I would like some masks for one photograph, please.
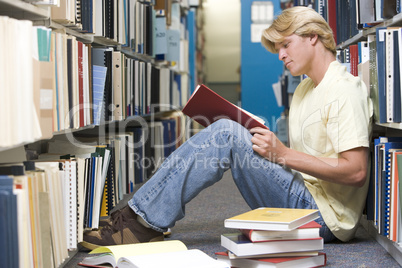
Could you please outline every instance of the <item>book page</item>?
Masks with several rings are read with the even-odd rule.
[[[228,266],[226,264],[213,258],[209,256],[205,253],[200,250],[196,249],[192,249],[190,250],[180,251],[167,253],[163,253],[148,255],[135,256],[125,257],[119,260],[117,264],[118,268],[135,268],[158,268],[162,267],[167,268],[186,268],[190,267],[195,268],[225,268]]]
[[[170,241],[152,242],[146,243],[128,244],[109,246],[100,247],[91,251],[90,254],[103,253],[112,253],[117,261],[120,257],[129,256],[142,255],[149,254],[167,252],[173,252],[178,251],[187,250],[186,245],[180,241],[176,240],[172,240]]]
[[[261,118],[241,108],[237,106],[238,108],[247,114],[251,117],[263,124],[265,124],[265,121]]]

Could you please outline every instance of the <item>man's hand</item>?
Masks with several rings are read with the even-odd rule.
[[[254,135],[251,139],[253,150],[270,161],[281,165],[285,165],[289,168],[308,174],[323,180],[335,183],[360,187],[364,185],[367,178],[368,148],[362,147],[355,148],[339,153],[339,158],[327,158],[314,156],[288,148],[278,139],[274,133],[269,130],[257,127],[250,130],[250,133]]]
[[[280,164],[285,166],[285,156],[288,149],[276,136],[273,132],[267,129],[257,127],[250,130],[250,132],[253,136],[251,140],[253,144],[252,148],[256,152],[265,158],[272,162]]]

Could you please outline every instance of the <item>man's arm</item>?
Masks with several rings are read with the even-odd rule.
[[[306,154],[289,148],[279,141],[275,134],[268,130],[260,128],[255,128],[250,131],[253,135],[252,141],[254,151],[272,162],[284,165],[290,168],[310,175],[323,180],[336,183],[341,184],[359,187],[363,186],[365,182],[367,174],[368,156],[368,148],[362,147],[355,148],[347,151],[341,152],[339,159],[317,157]]]

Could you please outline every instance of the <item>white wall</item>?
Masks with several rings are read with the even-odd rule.
[[[238,70],[240,63],[240,42],[241,34],[240,29],[241,25],[240,14],[240,0],[203,0],[204,15],[205,51],[206,60],[205,58],[207,77],[207,82],[240,82],[240,77]]]

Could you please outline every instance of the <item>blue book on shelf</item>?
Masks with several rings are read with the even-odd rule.
[[[167,53],[167,46],[168,40],[167,42],[166,22],[166,17],[162,16],[164,17],[156,17],[155,24],[155,40],[154,42],[155,46],[155,50],[154,50],[156,55],[165,54]]]
[[[380,234],[386,236],[389,234],[390,206],[390,200],[391,174],[390,170],[391,166],[391,158],[390,149],[402,149],[402,137],[380,137],[374,140],[375,150],[375,175],[373,184],[374,192],[374,214],[374,222],[377,227]]]
[[[18,241],[17,218],[17,203],[15,194],[13,192],[13,179],[8,176],[0,176],[0,244],[0,250],[3,254],[0,254],[0,262],[3,267],[19,267]]]
[[[382,228],[384,220],[384,216],[381,212],[383,208],[384,201],[383,194],[383,189],[384,187],[383,182],[385,179],[386,166],[385,153],[385,144],[390,143],[388,142],[398,143],[402,142],[402,137],[387,137],[381,136],[381,137],[374,139],[374,173],[372,185],[371,190],[368,194],[369,197],[372,196],[372,205],[367,207],[369,211],[371,206],[372,215],[372,220],[379,230],[385,230]],[[387,149],[388,147],[391,145],[387,145]]]
[[[168,41],[167,46],[166,60],[169,61],[177,61],[177,63],[180,59],[180,30],[171,29],[167,29],[167,37]]]
[[[133,132],[134,142],[135,145],[133,150],[134,154],[134,159],[138,161],[134,164],[134,183],[137,184],[141,183],[145,181],[145,172],[143,163],[145,163],[145,142],[144,131],[142,128],[138,127],[139,128],[133,128],[129,130]],[[130,182],[130,190],[133,186]]]
[[[196,88],[196,61],[197,63],[196,57],[197,47],[196,49],[197,41],[197,36],[196,15],[196,9],[194,8],[190,8],[188,12],[187,19],[187,24],[189,45],[189,71],[190,75],[189,88],[193,89]]]
[[[176,130],[175,132],[176,126],[176,120],[174,119],[169,119],[161,121],[164,127],[163,126],[163,131],[164,151],[164,157],[167,158],[176,148]]]
[[[95,65],[93,65],[92,71],[93,75],[93,117],[94,123],[95,125],[99,125],[102,117],[102,111],[104,108],[104,95],[106,76],[107,67]]]
[[[123,0],[123,24],[125,25],[124,30],[125,40],[127,41],[121,46],[128,47],[129,43],[129,34],[128,36],[129,28],[130,26],[132,27],[134,27],[130,25],[129,25],[127,14],[128,12],[127,7],[128,9],[128,0]]]
[[[48,29],[43,27],[39,27],[38,26],[37,31],[38,51],[39,61],[43,61],[48,62],[50,59],[51,38],[51,29]]]
[[[88,202],[87,211],[87,221],[88,219],[87,227],[92,227],[92,219],[93,207],[94,189],[95,179],[96,163],[97,157],[95,156],[91,156],[90,167],[90,171],[88,179],[88,197],[87,204]],[[95,154],[94,154],[92,155],[97,155]]]

